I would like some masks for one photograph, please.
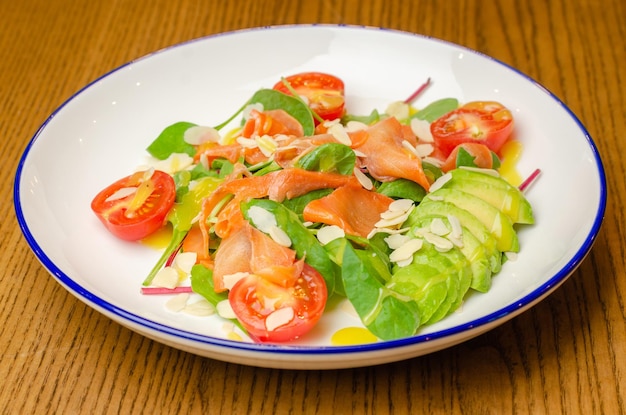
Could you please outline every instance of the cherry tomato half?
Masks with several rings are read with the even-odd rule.
[[[446,158],[460,143],[475,142],[486,145],[491,150],[497,153],[510,136],[513,128],[513,118],[511,112],[500,103],[479,101],[466,104],[461,107],[446,114],[433,122],[430,128],[437,148],[441,151],[442,155]]]
[[[231,289],[229,295],[229,302],[238,319],[251,336],[257,341],[266,342],[283,342],[295,339],[310,331],[320,318],[325,308],[327,297],[327,292],[323,277],[311,266],[304,264],[303,271],[293,286],[287,287],[280,286],[254,274],[250,274],[237,282]]]
[[[318,72],[306,72],[286,77],[285,80],[300,96],[304,96],[307,100],[310,108],[320,117],[325,120],[333,120],[339,118],[343,115],[345,106],[344,85],[343,81],[337,77],[332,75]],[[281,79],[273,88],[286,94],[291,95],[290,91]]]
[[[130,241],[140,240],[151,234],[163,226],[167,215],[174,203],[176,194],[174,179],[167,173],[157,170],[152,172],[139,172],[121,179],[107,187],[95,196],[91,204],[92,210],[109,231],[118,238]]]

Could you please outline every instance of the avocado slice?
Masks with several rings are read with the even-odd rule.
[[[521,191],[516,187],[512,185],[502,178],[475,170],[460,168],[449,172],[451,178],[441,188],[454,188],[474,195],[484,200],[496,208],[509,217],[513,223],[528,224],[534,224],[534,217],[532,207]]]
[[[471,271],[471,277],[470,288],[480,292],[486,292],[490,289],[492,273],[488,256],[484,246],[480,242],[467,228],[462,227],[461,240],[462,245],[458,249],[469,263]],[[423,216],[414,223],[415,227],[425,228],[430,227],[431,222],[436,218],[441,220],[451,231],[452,227],[448,217],[437,215]]]
[[[458,207],[450,202],[443,201],[423,200],[411,213],[404,226],[412,227],[416,223],[422,218],[426,216],[436,216],[444,218],[451,215],[458,219],[462,227],[466,228],[483,246],[488,259],[492,273],[496,273],[500,271],[502,263],[502,254],[497,248],[497,244],[496,240],[490,231],[486,228],[484,224],[473,215],[466,210]]]
[[[461,270],[467,268],[468,264],[462,254],[459,262],[455,262],[442,252],[436,250],[434,246],[426,242],[421,250],[414,254],[413,264],[426,264],[435,265],[441,274],[446,277],[447,287],[447,295],[442,303],[428,319],[423,319],[422,324],[431,324],[440,320],[454,310],[453,306],[461,303],[466,291],[462,291],[462,286],[461,277],[468,274],[462,274]]]
[[[470,287],[472,279],[470,264],[466,258],[456,247],[448,251],[442,252],[438,250],[430,243],[424,241],[424,246],[413,255],[413,261],[409,266],[395,268],[391,279],[387,287],[401,294],[406,295],[415,300],[420,311],[421,324],[433,323],[441,319],[454,310],[458,309]]]
[[[431,317],[444,302],[448,294],[448,276],[440,271],[438,268],[429,264],[411,264],[405,267],[400,267],[393,274],[390,281],[385,285],[390,289],[400,294],[407,296],[416,302],[420,317],[421,324],[431,318]]]
[[[456,189],[442,188],[428,194],[424,200],[436,201],[443,200],[469,212],[482,222],[493,235],[497,242],[497,249],[502,252],[519,252],[519,243],[517,235],[510,218],[482,199],[469,193],[464,192]]]

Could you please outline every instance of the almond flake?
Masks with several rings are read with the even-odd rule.
[[[255,227],[265,233],[269,233],[270,228],[277,226],[276,218],[272,213],[267,210],[257,206],[252,206],[248,211],[248,216],[252,221]]]
[[[428,121],[415,118],[413,118],[410,123],[410,127],[413,132],[419,139],[421,141],[428,143],[433,143],[434,139],[430,130],[430,124]]]
[[[184,313],[196,316],[209,316],[215,314],[215,309],[211,303],[204,299],[200,299],[200,300],[193,303],[187,304],[182,310]]]
[[[384,239],[390,249],[394,250],[399,248],[413,238],[407,235],[401,234],[393,234],[391,235],[384,238]]]
[[[191,294],[187,293],[182,293],[173,297],[166,302],[165,306],[167,310],[174,312],[179,312],[184,309],[189,298]]]
[[[230,304],[228,299],[227,299],[220,301],[216,306],[216,310],[219,316],[223,318],[229,319],[233,319],[237,318]]]
[[[424,236],[425,240],[435,246],[435,249],[441,252],[445,252],[450,250],[454,247],[453,243],[449,240],[440,236],[436,235],[432,233],[426,233]]]
[[[432,154],[434,150],[434,146],[431,144],[425,143],[427,144],[418,144],[415,148],[417,155],[422,159]]]
[[[346,125],[346,131],[351,132],[359,131],[360,130],[364,130],[368,128],[367,124],[364,123],[359,121],[349,121]]]
[[[431,193],[443,187],[448,181],[452,179],[452,175],[450,173],[446,173],[440,177],[430,186],[430,190],[429,190]]]
[[[268,231],[268,235],[277,243],[280,245],[288,248],[293,244],[287,233],[277,226],[271,226]]]
[[[317,233],[317,238],[322,245],[325,245],[336,239],[344,237],[345,233],[343,229],[338,226],[334,225],[326,226],[319,229]]]
[[[447,217],[448,221],[451,226],[452,229],[450,235],[451,238],[460,238],[462,237],[463,229],[461,224],[459,220],[456,216],[452,215],[447,215]]]
[[[377,222],[376,221],[375,227],[382,228],[395,227],[395,226],[403,224],[408,218],[413,209],[414,208],[410,208],[408,211],[397,217],[390,219],[382,219]]]
[[[389,257],[390,261],[395,262],[403,261],[412,258],[413,254],[421,249],[423,245],[423,240],[421,239],[413,238],[406,242],[401,246],[393,251],[391,253]]]
[[[410,112],[409,106],[407,103],[400,101],[394,101],[389,104],[386,109],[385,113],[398,119],[399,120],[404,120],[409,118]]]
[[[393,229],[389,228],[375,228],[367,235],[367,239],[371,239],[374,235],[378,233],[395,234],[399,234],[407,232],[410,229],[408,228]]]
[[[269,331],[272,331],[279,327],[286,325],[294,319],[295,313],[292,307],[285,307],[272,312],[266,317],[265,322],[266,329]]]
[[[328,132],[340,143],[348,146],[352,146],[352,142],[344,126],[338,123],[332,125],[328,128]]]
[[[137,187],[125,187],[119,189],[111,195],[105,200],[105,202],[109,202],[119,200],[127,197],[136,193],[137,189]]]
[[[179,171],[181,171],[191,166],[194,161],[192,157],[185,153],[172,153],[169,157],[164,160],[159,160],[153,163],[153,168],[167,173],[169,174],[173,174]]]
[[[426,162],[436,167],[441,167],[443,163],[442,161],[436,158],[432,157],[425,157],[421,160],[424,162]]]
[[[406,149],[410,151],[413,155],[419,157],[419,154],[416,149],[411,143],[406,140],[403,140],[402,142],[402,146]]]
[[[158,287],[168,288],[173,289],[178,285],[179,281],[179,272],[172,267],[166,266],[157,272],[151,284]]]
[[[224,275],[223,278],[223,283],[225,288],[229,290],[240,280],[250,275],[248,272],[236,272],[236,273]]]
[[[215,128],[206,126],[193,126],[184,131],[183,138],[186,143],[193,145],[199,145],[208,142],[214,142],[216,143],[220,141],[220,134]]]
[[[182,252],[175,256],[173,267],[186,274],[190,273],[192,268],[195,264],[197,259],[197,252]]]
[[[266,157],[270,157],[274,153],[278,147],[277,143],[273,138],[268,135],[263,135],[255,138],[256,144],[257,142],[258,147],[261,151]]]
[[[450,231],[444,222],[441,218],[436,218],[431,221],[430,226],[430,231],[434,234],[440,236],[444,236],[450,233]]]
[[[506,251],[504,253],[507,258],[507,260],[512,261],[516,261],[518,257],[518,254],[514,252]]]
[[[355,167],[353,172],[355,176],[361,185],[367,190],[372,190],[373,188],[373,184],[369,177],[364,174],[361,170]]]
[[[389,205],[388,210],[393,211],[400,211],[405,212],[412,208],[414,204],[414,202],[410,199],[399,199],[394,201]]]
[[[239,136],[241,137],[237,137],[236,142],[245,148],[254,148],[258,147],[258,143],[254,140],[255,139],[243,137]]]

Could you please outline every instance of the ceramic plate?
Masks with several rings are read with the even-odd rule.
[[[14,199],[16,214],[25,237],[37,258],[56,280],[80,300],[119,323],[154,340],[193,353],[230,362],[274,368],[310,369],[358,367],[402,360],[450,347],[487,331],[507,321],[541,301],[567,279],[589,252],[602,222],[606,199],[605,174],[596,148],[582,124],[567,107],[543,87],[509,66],[469,49],[427,37],[384,29],[342,26],[310,25],[261,28],[221,34],[188,42],[155,53],[121,66],[85,87],[58,108],[39,129],[26,148],[15,176]],[[429,77],[433,83],[414,104],[419,107],[440,98],[454,97],[465,103],[472,100],[493,100],[502,102],[515,113],[517,137],[524,147],[517,168],[522,177],[539,168],[543,173],[526,193],[536,215],[536,224],[519,229],[521,251],[516,261],[506,262],[488,293],[469,295],[461,310],[433,325],[421,329],[414,337],[362,345],[334,346],[329,339],[340,328],[360,325],[358,319],[338,303],[329,310],[314,331],[297,342],[278,346],[228,340],[220,317],[196,317],[166,310],[166,298],[140,294],[141,283],[160,253],[151,247],[119,241],[106,232],[90,210],[91,199],[102,188],[133,171],[144,159],[146,146],[168,125],[182,120],[210,126],[225,120],[259,88],[272,86],[281,77],[304,71],[320,71],[335,74],[346,82],[347,106],[353,114],[367,114],[374,108],[384,111],[389,102],[404,99]]]

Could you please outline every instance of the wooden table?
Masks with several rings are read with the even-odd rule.
[[[562,413],[615,414],[626,411],[626,285],[625,240],[626,174],[624,156],[626,92],[626,6],[622,0],[531,0],[525,1],[437,0],[237,1],[201,0],[156,1],[1,0],[0,71],[0,192],[0,246],[0,413],[15,414],[169,413],[238,414],[275,413],[399,414],[432,413],[500,414],[515,413],[552,414]],[[600,150],[607,171],[609,198],[604,224],[590,255],[566,283],[541,304],[498,328],[456,347],[411,360],[374,367],[331,371],[295,371],[252,368],[203,358],[156,343],[118,325],[80,302],[53,280],[35,258],[23,238],[14,215],[12,188],[18,161],[29,140],[50,113],[84,85],[125,62],[161,48],[198,37],[247,27],[314,22],[381,26],[433,36],[479,50],[511,65],[539,81],[563,100],[585,124]]]

